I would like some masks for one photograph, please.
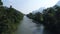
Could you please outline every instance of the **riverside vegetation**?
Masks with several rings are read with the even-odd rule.
[[[55,34],[60,34],[60,6],[56,5],[55,6],[45,9],[44,9],[42,13],[38,12],[34,14],[33,13],[27,14],[27,18],[28,16],[29,18],[39,22],[40,23],[35,23],[38,24],[43,24],[47,30],[48,30],[54,33]]]
[[[9,8],[5,6],[3,6],[3,4],[1,0],[0,1],[0,34],[14,34],[15,30],[16,30],[18,25],[23,18],[23,14],[17,10],[13,8],[12,7],[11,5],[10,8]]]

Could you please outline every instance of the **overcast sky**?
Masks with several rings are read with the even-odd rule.
[[[28,14],[29,13],[42,7],[46,7],[45,8],[54,6],[59,0],[2,0],[5,6],[9,7],[11,5],[16,9],[20,11],[25,14]]]

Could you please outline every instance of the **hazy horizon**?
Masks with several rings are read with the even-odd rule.
[[[8,6],[12,5],[12,7],[20,11],[25,14],[27,14],[35,10],[37,10],[42,7],[45,7],[46,8],[54,6],[59,0],[2,0],[4,4],[4,6],[10,7]]]

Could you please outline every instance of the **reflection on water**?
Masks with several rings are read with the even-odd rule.
[[[17,34],[51,34],[49,31],[45,30],[43,25],[41,24],[35,24],[35,22],[32,22],[32,19],[30,19],[25,16],[24,16],[23,20],[22,20],[20,25],[19,25],[17,30],[16,33]]]
[[[43,34],[44,26],[41,24],[36,24],[36,28],[34,32],[34,34]]]

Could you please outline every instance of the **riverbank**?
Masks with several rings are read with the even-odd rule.
[[[45,30],[43,25],[41,24],[36,24],[36,23],[32,21],[32,19],[27,18],[29,17],[24,16],[23,20],[22,20],[20,25],[19,25],[17,30],[15,34],[51,34],[49,31]]]
[[[44,9],[42,13],[38,12],[34,13],[36,14],[31,13],[27,14],[27,18],[28,16],[29,18],[34,20],[38,22],[38,23],[35,24],[43,24],[47,30],[48,30],[54,33],[55,34],[60,34],[60,6],[56,5],[55,6],[45,9]]]

